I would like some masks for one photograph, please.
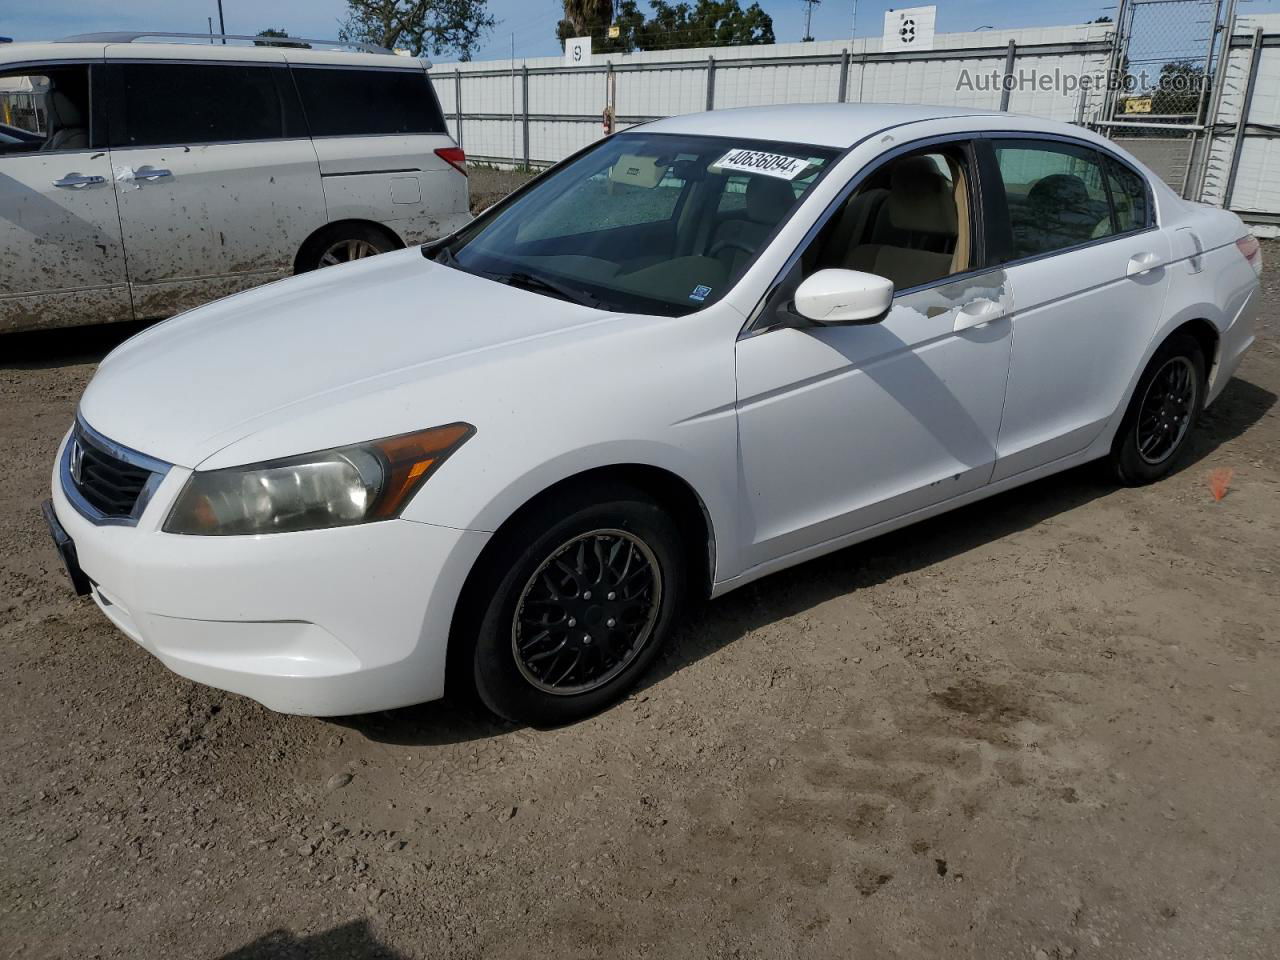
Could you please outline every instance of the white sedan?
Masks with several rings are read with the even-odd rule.
[[[1202,409],[1220,393],[1252,341],[1261,265],[1258,244],[1234,214],[1184,201],[1115,144],[1073,126],[1004,114],[904,106],[810,105],[723,111],[646,123],[573,155],[444,241],[277,283],[191,311],[132,338],[101,363],[59,452],[46,515],[75,582],[119,628],[177,673],[289,712],[335,716],[440,698],[448,680],[510,719],[553,724],[581,717],[620,697],[658,656],[689,600],[722,594],[766,574],[1090,460],[1106,460],[1119,483],[1146,484],[1171,471]]]

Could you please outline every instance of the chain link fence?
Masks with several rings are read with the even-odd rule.
[[[1186,197],[1197,187],[1193,180],[1196,148],[1203,130],[1213,71],[1221,58],[1221,37],[1226,35],[1224,19],[1234,7],[1234,0],[1121,0],[1114,37],[1113,76],[1123,81],[1110,89],[1106,117],[1097,125],[1137,156]]]

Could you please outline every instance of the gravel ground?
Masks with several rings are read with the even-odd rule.
[[[1280,937],[1280,728],[1279,475],[1280,285],[1271,279],[1261,339],[1195,437],[1193,456],[1165,483],[1120,490],[1079,469],[770,578],[696,610],[666,657],[631,699],[593,719],[558,731],[510,727],[448,702],[337,722],[284,716],[173,676],[70,593],[37,512],[56,445],[96,361],[122,331],[76,331],[0,342],[0,437],[10,465],[0,492],[0,747],[0,955],[42,958],[529,957],[1189,958],[1275,958]],[[1216,503],[1206,479],[1219,466],[1235,470],[1229,494]]]

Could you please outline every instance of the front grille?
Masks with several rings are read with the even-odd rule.
[[[64,492],[80,512],[95,523],[132,524],[136,522],[152,492],[167,471],[169,465],[116,444],[99,434],[82,421],[78,420],[64,452],[61,474]]]
[[[131,516],[146,485],[152,475],[151,471],[134,466],[99,449],[77,436],[73,442],[80,445],[80,462],[78,472],[73,468],[73,482],[86,501],[106,517],[125,518]]]

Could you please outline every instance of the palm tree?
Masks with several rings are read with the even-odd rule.
[[[613,0],[563,0],[564,17],[572,26],[576,36],[584,36],[589,34],[593,25],[600,24],[606,25],[612,22],[613,14]]]

